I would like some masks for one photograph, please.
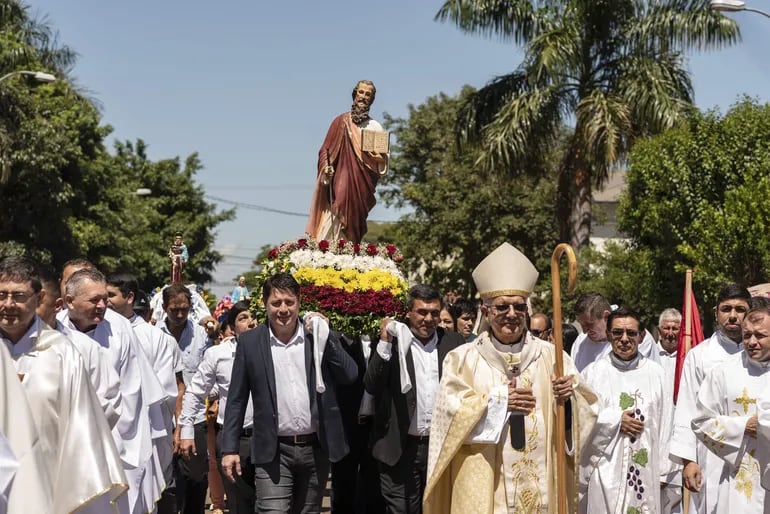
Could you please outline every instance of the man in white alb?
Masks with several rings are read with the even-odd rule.
[[[731,356],[743,351],[741,325],[749,308],[750,295],[746,289],[735,284],[728,284],[719,291],[715,310],[716,320],[716,331],[712,336],[696,346],[686,354],[683,367],[674,418],[674,425],[670,447],[671,459],[684,465],[683,472],[683,485],[692,492],[690,512],[700,514],[716,512],[716,498],[722,465],[720,460],[698,441],[692,429],[691,423],[697,414],[696,401],[700,387],[708,372],[719,366]]]
[[[708,463],[717,469],[715,474],[719,479],[708,492],[708,500],[714,500],[714,512],[720,514],[762,514],[770,512],[770,498],[761,482],[762,475],[770,464],[770,448],[766,439],[758,438],[758,423],[764,424],[763,430],[769,429],[766,419],[758,420],[757,400],[770,388],[770,307],[760,307],[749,312],[744,319],[742,336],[744,351],[731,356],[707,373],[698,393],[696,410],[692,425],[695,434],[715,458]],[[713,469],[706,469],[711,476]]]

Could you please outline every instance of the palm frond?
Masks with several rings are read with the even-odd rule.
[[[512,73],[496,77],[483,87],[470,95],[460,108],[458,115],[458,139],[461,146],[467,143],[479,142],[483,129],[494,120],[500,110],[515,97],[526,89],[527,75],[522,70],[517,70]]]
[[[657,2],[648,2],[644,0],[637,0],[637,15],[624,31],[629,44],[637,48],[646,48],[652,51],[710,50],[723,48],[739,42],[741,38],[740,29],[735,21],[710,8],[709,0],[661,0]]]
[[[681,56],[673,53],[667,53],[655,56],[630,56],[619,65],[620,72],[618,78],[617,90],[631,108],[636,127],[635,132],[639,135],[653,134],[672,127],[681,121],[692,105],[693,89],[689,75],[683,65]]]
[[[579,69],[581,63],[580,28],[572,19],[563,19],[564,23],[556,26],[535,36],[528,46],[525,60],[527,71],[534,75],[534,80],[538,82],[571,76]]]
[[[537,19],[537,12],[533,2],[526,0],[447,0],[435,16],[436,21],[453,23],[464,32],[491,38],[496,36],[502,40],[511,40],[518,44],[524,44],[530,40],[535,31]]]
[[[482,149],[480,161],[487,169],[503,168],[510,169],[518,168],[527,155],[532,155],[549,146],[562,124],[564,114],[565,90],[560,84],[555,84],[523,90],[500,108],[493,121],[484,127],[481,140]]]
[[[598,187],[606,180],[606,171],[619,161],[627,150],[627,137],[632,131],[632,114],[629,106],[625,99],[603,91],[597,88],[591,91],[589,95],[581,99],[576,110],[578,137],[585,143],[585,160],[596,170],[604,170],[604,173],[594,173],[593,178],[594,185]]]

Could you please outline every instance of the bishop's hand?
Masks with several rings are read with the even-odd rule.
[[[535,407],[536,401],[531,388],[516,388],[516,378],[514,378],[509,382],[508,393],[508,411],[511,412],[523,414],[529,414]]]

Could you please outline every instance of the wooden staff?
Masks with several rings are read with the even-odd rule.
[[[553,329],[556,358],[555,363],[555,374],[557,378],[564,376],[561,301],[560,260],[562,255],[566,253],[568,262],[568,292],[573,292],[576,283],[577,273],[577,261],[572,247],[566,243],[561,243],[554,250],[551,262],[551,270],[553,301]],[[557,514],[567,514],[566,450],[563,444],[566,440],[565,425],[565,406],[564,401],[558,401],[556,408],[556,439],[557,445],[556,466],[557,488]]]

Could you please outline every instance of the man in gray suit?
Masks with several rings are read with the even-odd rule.
[[[336,384],[345,385],[355,382],[358,373],[355,361],[341,348],[338,334],[330,332],[324,348],[320,366],[324,392],[320,392],[316,377],[315,355],[321,350],[314,349],[316,335],[309,333],[311,313],[300,319],[300,286],[290,274],[279,273],[269,278],[263,286],[262,298],[267,312],[268,323],[240,335],[235,354],[228,401],[226,406],[222,438],[222,465],[227,479],[234,480],[234,474],[241,474],[239,448],[249,393],[253,402],[254,431],[251,441],[251,457],[255,467],[256,513],[319,513],[324,489],[329,471],[329,462],[339,461],[349,452],[336,397]]]

